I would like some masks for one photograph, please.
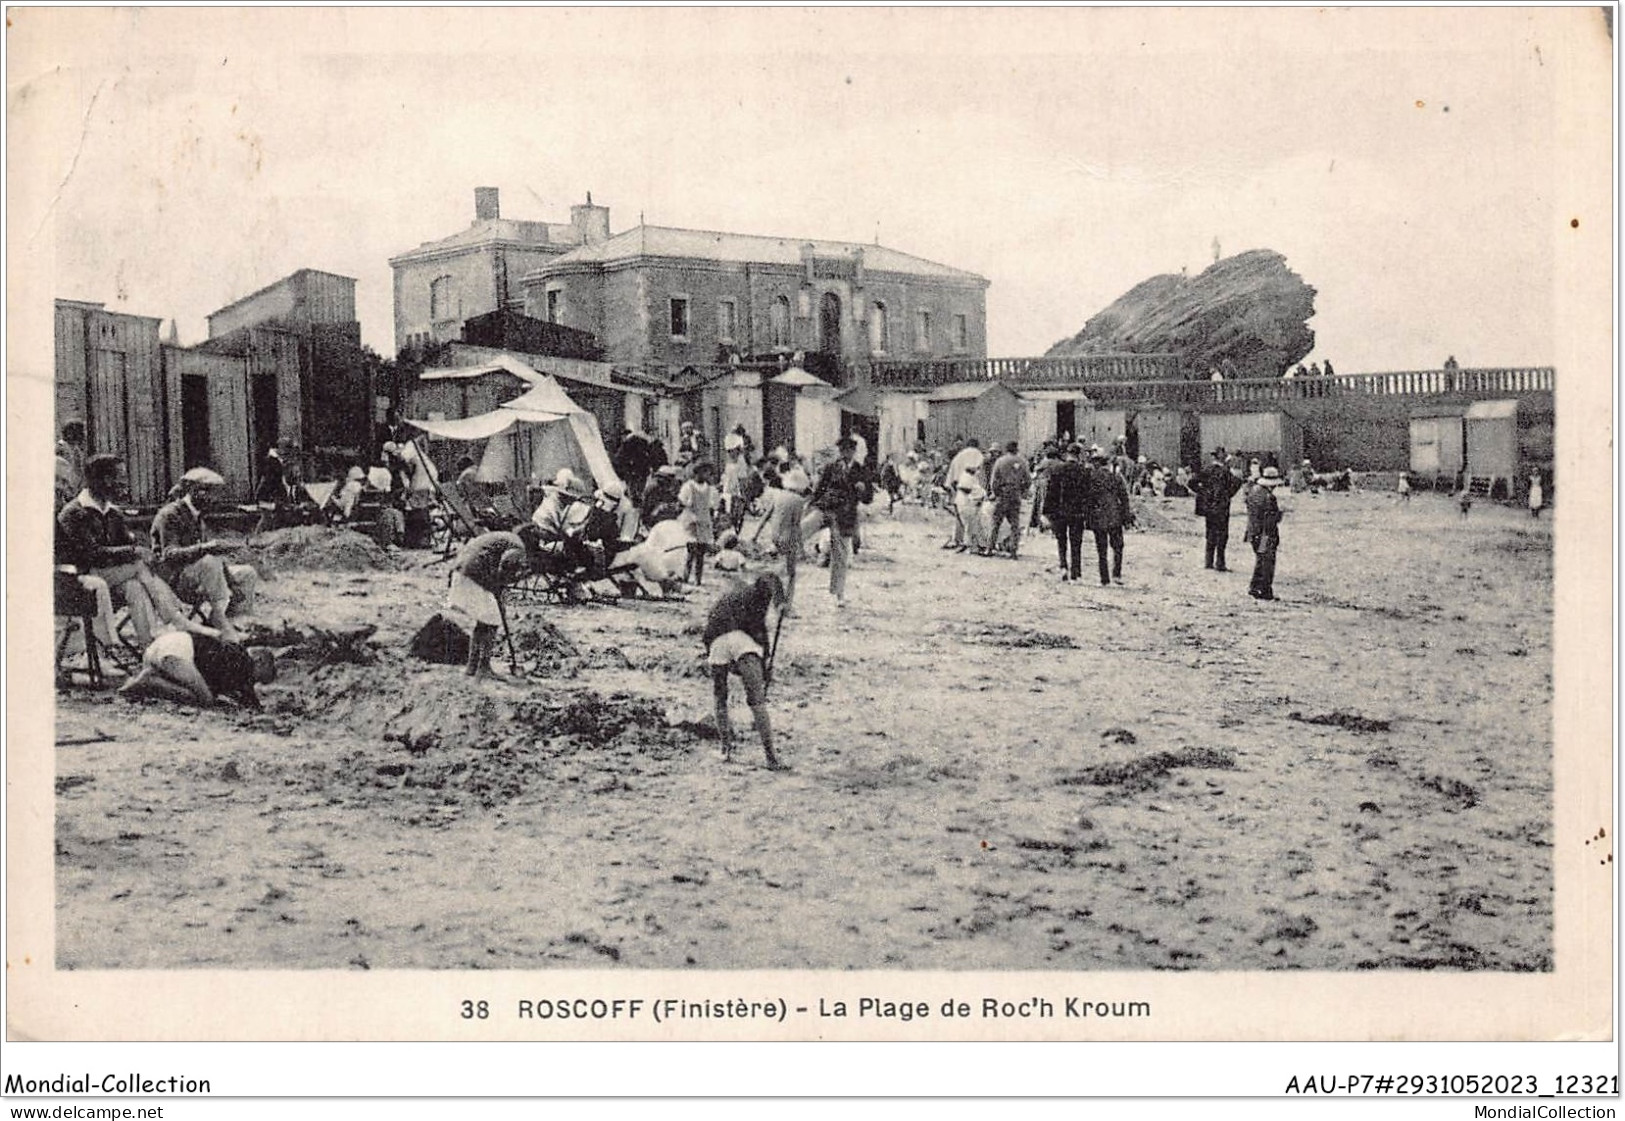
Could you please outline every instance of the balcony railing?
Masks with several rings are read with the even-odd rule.
[[[859,378],[880,389],[932,388],[956,382],[999,380],[1018,390],[1073,385],[1089,398],[1101,403],[1150,402],[1191,405],[1306,400],[1348,396],[1428,396],[1510,394],[1554,391],[1555,373],[1553,367],[1446,369],[1345,374],[1326,377],[1247,379],[1218,382],[1172,378],[1176,360],[1171,355],[1095,355],[1070,358],[972,359],[880,362],[854,368]]]
[[[878,361],[856,367],[860,379],[865,376],[877,388],[935,387],[960,382],[999,380],[1017,387],[1072,382],[1172,380],[1177,372],[1177,358],[1170,354],[1105,354],[1068,357],[996,358]]]
[[[1280,378],[1227,381],[1177,381],[1096,383],[1080,387],[1084,394],[1097,403],[1124,403],[1140,401],[1197,405],[1311,400],[1342,397],[1398,396],[1413,397],[1461,395],[1515,394],[1554,391],[1555,371],[1550,367],[1405,371],[1353,374],[1314,378]]]

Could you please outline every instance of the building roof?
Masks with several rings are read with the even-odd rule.
[[[567,247],[581,245],[581,231],[571,224],[501,218],[477,220],[467,229],[443,238],[423,243],[390,259],[391,265],[444,252],[504,243],[517,243],[525,245]]]
[[[821,386],[834,389],[829,383],[799,367],[793,367],[769,379],[772,383],[790,386],[799,389],[811,386]]]
[[[474,379],[495,372],[505,372],[533,385],[542,383],[543,375],[523,362],[509,355],[499,355],[490,362],[476,365],[432,368],[423,370],[419,375],[419,381]]]
[[[1082,386],[1064,388],[1040,388],[1024,387],[1018,390],[1018,396],[1028,401],[1080,401],[1088,403],[1089,399]]]
[[[594,245],[579,246],[541,267],[532,275],[543,275],[552,270],[579,264],[604,264],[646,257],[682,258],[743,263],[763,263],[801,267],[803,246],[811,245],[816,257],[854,257],[861,251],[865,269],[987,283],[980,275],[874,244],[787,238],[640,225]]]
[[[208,314],[205,318],[213,318],[278,288],[286,286],[308,275],[323,275],[346,281],[352,286],[357,283],[356,278],[312,268],[301,268],[244,296],[230,302]]]
[[[1020,396],[997,380],[952,383],[938,388],[928,395],[927,402],[940,402],[976,399],[995,387],[1001,388],[1015,396]]]

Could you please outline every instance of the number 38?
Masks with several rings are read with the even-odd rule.
[[[489,1009],[487,1000],[463,1000],[461,1004],[461,1019],[487,1019],[489,1015]]]

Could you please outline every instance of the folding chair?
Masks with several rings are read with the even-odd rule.
[[[70,566],[59,566],[54,573],[54,613],[57,618],[65,618],[70,621],[55,645],[55,669],[58,682],[70,682],[75,669],[71,667],[64,673],[63,659],[69,641],[73,636],[76,624],[82,636],[86,657],[85,672],[92,687],[100,687],[103,681],[99,644],[94,627],[97,610],[96,597],[92,591],[80,584],[77,571]]]

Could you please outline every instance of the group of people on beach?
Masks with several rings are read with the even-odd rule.
[[[90,634],[81,636],[107,658],[96,665],[108,678],[126,678],[120,690],[129,697],[148,695],[189,703],[212,704],[222,697],[250,707],[259,707],[254,685],[274,677],[275,665],[269,650],[245,650],[234,616],[251,611],[258,577],[254,567],[229,561],[233,546],[210,533],[205,518],[225,480],[208,468],[188,469],[152,521],[147,542],[140,542],[128,526],[121,503],[127,493],[123,461],[114,455],[76,456],[75,433],[68,431],[57,448],[59,498],[78,486],[59,506],[54,533],[57,580],[88,605]],[[115,609],[120,602],[126,610],[129,639],[123,637]]]
[[[1206,469],[1172,473],[1128,453],[1125,438],[1118,436],[1111,451],[1067,439],[1046,442],[1029,461],[1012,441],[990,457],[973,437],[950,457],[940,479],[950,497],[945,504],[952,517],[952,532],[943,549],[1012,558],[1019,555],[1022,532],[1021,504],[1031,496],[1028,528],[1051,531],[1055,538],[1060,581],[1066,583],[1083,579],[1082,540],[1086,529],[1093,537],[1100,585],[1123,583],[1124,531],[1136,525],[1133,498],[1140,495],[1195,497],[1195,510],[1205,523],[1204,568],[1225,572],[1233,498],[1245,489],[1249,523],[1244,538],[1256,551],[1255,573],[1249,591],[1255,598],[1273,599],[1274,560],[1279,544],[1280,507],[1272,492],[1287,481],[1274,465],[1264,466],[1216,448]]]
[[[1129,454],[1122,436],[1108,450],[1062,436],[1025,455],[1015,441],[985,451],[974,437],[944,455],[920,445],[873,468],[859,439],[848,436],[808,462],[785,446],[760,456],[743,426],[728,434],[717,458],[691,423],[683,425],[671,460],[660,441],[626,431],[613,444],[615,475],[589,487],[571,467],[555,471],[528,519],[473,535],[452,561],[446,605],[471,624],[464,671],[477,678],[489,674],[507,588],[540,574],[578,585],[607,579],[623,594],[680,595],[683,586],[703,588],[707,568],[740,575],[710,606],[703,636],[724,756],[732,757],[734,736],[727,712],[730,677],[740,677],[769,767],[781,768],[765,703],[779,628],[793,612],[799,570],[813,556],[830,569],[829,590],[837,607],[845,607],[850,560],[862,544],[860,512],[885,493],[888,511],[907,501],[947,511],[951,531],[941,548],[991,558],[1019,558],[1024,530],[1052,533],[1060,582],[1082,581],[1084,532],[1093,535],[1096,577],[1103,588],[1124,583],[1124,531],[1136,527],[1136,496],[1192,496],[1204,527],[1203,568],[1225,572],[1234,500],[1242,495],[1254,563],[1249,595],[1272,601],[1282,510],[1275,491],[1285,484],[1309,492],[1349,485],[1347,475],[1317,475],[1306,460],[1284,478],[1277,466],[1214,448],[1205,467],[1172,471]],[[254,569],[230,562],[230,547],[207,530],[205,517],[224,481],[204,467],[189,471],[152,522],[150,548],[136,543],[119,510],[123,468],[115,456],[77,457],[69,431],[58,453],[59,514],[58,558],[97,602],[96,638],[117,649],[112,600],[124,600],[142,663],[125,692],[205,704],[224,697],[255,706],[254,685],[275,675],[269,651],[244,651],[233,617],[253,603]],[[390,461],[416,442],[385,441],[381,471],[347,480],[336,501],[351,504],[366,487],[410,493],[421,467]],[[457,484],[472,504],[480,498],[473,459],[459,462]],[[272,463],[270,498],[294,483]],[[1542,503],[1537,476],[1529,505],[1537,517]]]

